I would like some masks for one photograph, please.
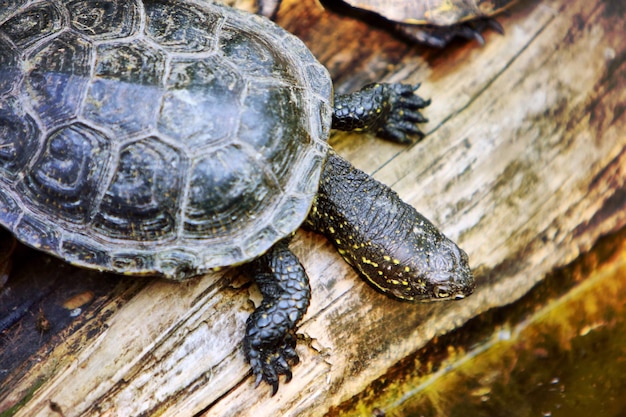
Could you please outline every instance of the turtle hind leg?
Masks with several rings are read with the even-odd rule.
[[[383,138],[401,143],[414,143],[414,137],[421,139],[424,135],[418,124],[428,121],[419,111],[430,104],[430,100],[425,100],[414,93],[420,85],[401,84],[397,83],[391,84],[375,83],[366,86],[357,92],[344,95],[335,95],[333,113],[332,128],[343,130],[370,131]]]
[[[248,267],[254,278],[263,296],[262,304],[248,317],[246,332],[243,343],[245,354],[256,378],[256,386],[263,380],[272,386],[272,396],[277,392],[279,375],[285,375],[287,383],[291,378],[291,366],[299,362],[295,348],[296,342],[295,327],[307,310],[310,300],[311,292],[308,278],[304,269],[297,258],[288,248],[288,240],[283,240],[272,247],[269,252],[252,262]]]
[[[450,26],[442,26],[414,25],[398,23],[394,24],[392,30],[399,34],[403,38],[409,41],[428,45],[432,47],[441,48],[445,47],[456,38],[474,40],[481,45],[486,44],[482,32],[488,28],[490,28],[500,34],[504,34],[504,29],[494,18],[482,18]]]

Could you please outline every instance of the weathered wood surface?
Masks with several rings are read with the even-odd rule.
[[[0,412],[21,403],[16,415],[31,416],[66,415],[151,415],[261,416],[270,415],[319,416],[361,391],[398,361],[412,354],[436,335],[444,334],[491,308],[514,302],[553,269],[564,265],[592,246],[600,236],[626,225],[626,73],[625,8],[621,0],[594,1],[576,0],[521,1],[501,20],[507,35],[487,34],[484,48],[470,41],[439,52],[411,46],[361,22],[324,12],[311,0],[285,1],[277,22],[303,38],[332,73],[339,91],[347,91],[373,80],[423,82],[420,95],[434,99],[427,111],[426,140],[408,148],[368,137],[341,133],[331,137],[332,146],[358,166],[391,186],[467,251],[478,278],[476,294],[460,302],[416,305],[392,301],[361,282],[321,236],[299,231],[292,245],[312,279],[313,301],[298,331],[304,336],[297,348],[302,362],[294,368],[293,382],[283,384],[274,398],[266,385],[255,389],[240,346],[246,319],[260,297],[255,287],[236,272],[214,274],[183,284],[107,277],[120,284],[87,306],[80,320],[60,332],[2,380]],[[57,274],[92,278],[93,274],[48,261],[60,270]],[[11,333],[11,343],[20,345],[19,333]],[[6,333],[2,352],[9,351]]]

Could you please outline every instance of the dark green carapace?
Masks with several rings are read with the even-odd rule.
[[[353,94],[334,96],[330,77],[301,41],[264,18],[208,2],[152,0],[85,0],[40,2],[32,0],[12,3],[0,12],[0,223],[22,242],[79,266],[128,275],[155,275],[179,281],[227,266],[240,266],[258,283],[264,301],[249,318],[243,346],[258,382],[267,381],[276,393],[280,374],[291,377],[290,367],[297,361],[295,329],[309,305],[311,293],[307,274],[288,246],[291,235],[303,224],[328,236],[345,259],[369,282],[393,297],[410,300],[462,298],[472,292],[474,284],[465,253],[389,189],[337,156],[326,144],[331,128],[368,131],[402,143],[422,136],[417,125],[425,120],[420,111],[429,103],[415,94],[416,86],[375,83]]]

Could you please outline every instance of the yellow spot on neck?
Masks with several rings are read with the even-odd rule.
[[[363,264],[367,264],[372,266],[376,268],[379,266],[378,263],[375,262],[363,256],[362,259],[361,258]]]

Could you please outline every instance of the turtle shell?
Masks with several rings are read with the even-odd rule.
[[[153,274],[179,280],[222,266],[240,264],[260,256],[276,242],[292,233],[304,221],[316,192],[330,127],[332,87],[330,77],[301,41],[264,18],[207,2],[154,0],[111,0],[35,1],[9,2],[0,17],[0,222],[21,241],[77,265],[124,274]]]
[[[391,21],[409,24],[428,24],[438,26],[448,26],[478,18],[489,17],[503,10],[516,0],[341,0],[353,7],[376,13]]]

